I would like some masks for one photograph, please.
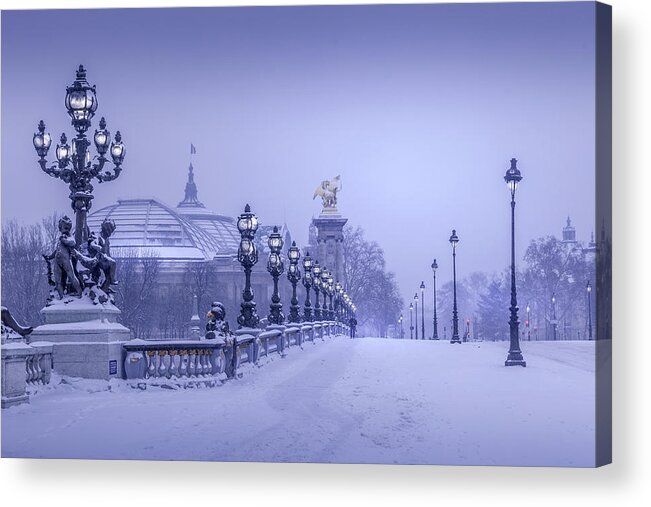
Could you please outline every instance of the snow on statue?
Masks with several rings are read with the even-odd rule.
[[[342,189],[341,183],[340,174],[331,180],[324,180],[316,189],[314,193],[313,200],[318,196],[322,197],[323,209],[336,209],[337,201],[337,193]]]

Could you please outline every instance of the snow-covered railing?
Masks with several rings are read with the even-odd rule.
[[[28,384],[48,384],[50,380],[52,367],[52,353],[53,345],[48,342],[35,342],[31,344],[27,344],[21,341],[2,343],[2,383],[1,404],[2,408],[29,401],[29,396],[26,389]]]
[[[225,374],[227,378],[235,377],[241,364],[248,363],[257,364],[261,356],[267,357],[274,353],[283,356],[290,346],[302,346],[305,341],[314,341],[316,337],[325,340],[325,336],[333,336],[344,329],[335,322],[325,321],[284,326],[270,325],[265,330],[244,328],[236,331],[234,335],[212,339],[163,341],[133,340],[124,343],[124,370],[127,380],[155,380],[215,381]]]

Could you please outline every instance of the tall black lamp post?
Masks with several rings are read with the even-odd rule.
[[[451,343],[456,343],[460,344],[462,343],[459,337],[458,324],[457,292],[456,289],[456,247],[459,241],[459,239],[456,233],[456,230],[453,230],[451,235],[449,241],[452,246],[453,252],[453,332],[452,336]]]
[[[436,282],[436,271],[438,267],[436,259],[434,259],[431,266],[433,273],[433,317],[433,339],[438,341],[437,318],[437,305]]]
[[[528,340],[529,341],[531,340],[531,336],[530,329],[531,325],[530,314],[530,308],[529,304],[527,304],[526,309],[527,315],[527,319],[526,323]]]
[[[515,194],[519,183],[522,179],[521,173],[517,166],[517,160],[512,158],[510,167],[506,172],[504,178],[510,191],[511,201],[511,294],[510,317],[509,323],[510,329],[510,346],[505,364],[507,366],[526,366],[520,347],[519,340],[519,327],[516,282],[515,251]]]
[[[255,214],[251,212],[249,204],[247,204],[243,213],[238,217],[237,226],[241,235],[241,239],[238,251],[238,260],[243,267],[245,274],[245,286],[243,292],[243,301],[241,304],[241,310],[237,320],[240,327],[251,328],[257,327],[259,320],[256,310],[256,304],[253,300],[255,296],[251,286],[251,273],[253,266],[258,262],[258,255],[256,247],[254,243],[254,239],[258,226],[258,220]]]
[[[592,287],[589,279],[587,282],[586,289],[588,308],[588,337],[591,341],[593,337],[592,330],[591,307],[591,295]]]
[[[425,287],[424,281],[422,281],[420,286],[421,292],[421,323],[422,327],[421,330],[422,340],[426,340],[425,333],[425,318],[424,314],[425,304],[425,299],[424,295]]]
[[[415,339],[417,340],[419,339],[418,326],[418,295],[419,294],[415,293],[414,298],[415,322]]]
[[[413,339],[413,332],[414,328],[413,321],[413,311],[414,307],[413,303],[410,303],[409,309],[410,311],[410,339]]]
[[[324,266],[321,271],[321,279],[320,286],[321,292],[323,296],[323,302],[321,314],[322,314],[322,320],[330,320],[328,309],[327,298],[328,290],[329,272]]]
[[[329,315],[329,321],[335,321],[335,315],[333,303],[333,297],[335,293],[334,290],[335,290],[334,279],[331,272],[329,273],[327,290],[329,301],[329,309],[328,307]]]
[[[282,325],[284,321],[284,315],[282,311],[282,305],[278,288],[278,281],[280,276],[284,271],[284,264],[281,257],[281,253],[284,243],[281,235],[278,231],[278,227],[274,225],[273,232],[269,235],[268,242],[270,252],[267,265],[267,271],[271,274],[273,281],[273,290],[270,307],[270,312],[267,319],[270,324]]]
[[[313,281],[312,276],[312,259],[307,251],[303,261],[304,274],[303,279],[303,284],[306,290],[306,297],[304,305],[304,322],[312,322],[312,314],[310,298],[310,293]]]
[[[297,285],[301,278],[301,273],[298,265],[300,258],[300,250],[296,245],[295,241],[293,241],[291,246],[288,250],[289,267],[288,268],[287,276],[292,286],[292,296],[290,302],[290,312],[288,320],[291,323],[298,323],[301,321],[300,316],[300,308],[297,293]]]
[[[93,193],[92,180],[96,179],[99,183],[116,179],[122,171],[122,164],[126,151],[121,138],[121,133],[117,131],[112,143],[110,133],[106,128],[106,121],[102,117],[99,123],[99,130],[95,130],[93,138],[98,156],[96,164],[91,162],[90,143],[85,134],[90,127],[98,105],[95,86],[90,86],[86,79],[86,70],[80,65],[76,73],[76,78],[72,85],[67,88],[65,104],[73,126],[78,133],[71,141],[72,146],[68,145],[66,135],[62,134],[56,148],[56,163],[48,167],[46,157],[51,144],[51,135],[45,132],[45,124],[42,119],[38,125],[38,132],[33,135],[33,144],[39,158],[38,163],[44,172],[69,184],[71,206],[76,216],[75,237],[76,247],[85,250],[88,238],[87,215],[92,205]],[[115,168],[110,171],[104,171],[104,166],[108,160],[105,156],[109,151]]]
[[[314,320],[318,321],[322,320],[322,316],[320,302],[320,289],[321,277],[322,269],[317,259],[314,264],[312,270],[313,279],[312,280],[312,284],[314,291],[315,295],[314,316]]]

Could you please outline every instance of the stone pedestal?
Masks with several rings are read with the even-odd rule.
[[[129,329],[117,322],[120,310],[112,304],[93,304],[90,299],[67,298],[55,301],[41,310],[46,322],[45,324],[36,328],[29,337],[30,342],[39,341],[53,342],[53,369],[63,375],[97,379],[124,378],[122,344],[131,339]]]
[[[26,361],[32,350],[30,346],[21,342],[8,343],[2,343],[1,357],[2,369],[1,407],[5,408],[22,403],[29,402],[29,397],[26,391]]]
[[[343,217],[335,208],[325,208],[318,217],[313,219],[313,223],[317,229],[317,236],[318,252],[316,257],[321,265],[326,267],[333,275],[335,281],[344,282],[343,240],[343,227],[347,222],[347,218]]]

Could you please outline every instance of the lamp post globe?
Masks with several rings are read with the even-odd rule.
[[[526,366],[520,347],[519,338],[519,327],[517,297],[516,278],[515,251],[515,196],[518,185],[522,178],[521,172],[517,167],[517,160],[512,157],[510,167],[505,174],[504,179],[510,192],[511,201],[511,297],[509,327],[510,327],[510,345],[505,365],[508,366]]]
[[[437,311],[437,304],[436,281],[436,272],[438,268],[437,260],[435,258],[432,262],[431,267],[433,274],[433,336],[433,340],[438,340],[438,334]]]
[[[456,233],[456,230],[453,230],[451,235],[449,241],[452,246],[453,254],[453,331],[451,341],[450,343],[456,343],[460,344],[462,343],[459,337],[458,322],[457,294],[456,285],[456,249],[459,239]]]
[[[106,120],[102,117],[93,137],[97,155],[95,164],[89,148],[91,144],[86,135],[98,106],[95,86],[88,83],[85,69],[81,64],[76,72],[76,78],[71,86],[66,87],[65,105],[73,127],[77,133],[69,145],[65,133],[61,135],[55,151],[57,161],[49,167],[46,159],[52,140],[43,120],[39,121],[36,132],[33,136],[33,145],[39,158],[38,162],[44,173],[63,181],[69,185],[71,206],[75,214],[75,246],[82,251],[87,250],[88,238],[87,215],[92,205],[94,187],[92,183],[94,179],[100,183],[114,180],[120,175],[126,152],[120,132],[116,132],[112,143],[110,133],[106,128]],[[105,156],[109,148],[113,164],[112,170],[104,170],[108,160]]]

